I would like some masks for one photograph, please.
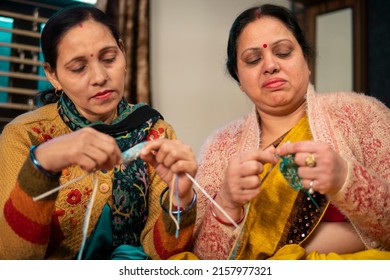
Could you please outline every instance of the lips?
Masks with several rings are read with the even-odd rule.
[[[271,79],[264,82],[262,86],[263,88],[274,89],[282,87],[286,82],[284,79],[276,78],[272,79]]]
[[[109,96],[112,94],[113,90],[103,90],[105,91],[101,91],[95,94],[92,98],[99,98],[99,99],[108,97]]]

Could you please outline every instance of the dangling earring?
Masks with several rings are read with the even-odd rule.
[[[59,89],[55,88],[55,92],[54,93],[56,97],[62,97],[60,96],[64,93],[63,92],[62,90],[57,90]]]

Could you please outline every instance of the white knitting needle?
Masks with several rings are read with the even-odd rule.
[[[187,173],[185,173],[187,177],[191,180],[198,189],[214,204],[229,221],[237,228],[239,227],[237,223],[229,216],[217,202],[205,191],[193,177]]]

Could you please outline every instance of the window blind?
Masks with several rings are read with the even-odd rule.
[[[0,133],[5,125],[18,115],[34,109],[40,104],[36,98],[37,92],[51,87],[44,74],[42,65],[43,59],[40,47],[40,32],[50,16],[60,8],[60,5],[52,5],[47,3],[56,1],[45,1],[45,3],[38,1],[10,0],[2,0],[0,3]]]
[[[50,16],[61,8],[81,2],[85,2],[95,4],[96,1],[90,0],[86,1],[60,0],[1,0],[0,3],[0,134],[6,124],[18,115],[36,108],[40,105],[36,97],[38,91],[44,90],[52,87],[46,78],[42,66],[43,62],[43,58],[40,47],[40,32]]]

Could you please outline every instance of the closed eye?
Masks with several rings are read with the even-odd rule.
[[[291,55],[291,51],[284,53],[277,53],[276,55],[281,58],[286,58],[290,56]]]
[[[104,63],[108,63],[109,64],[114,62],[116,58],[116,56],[115,56],[111,58],[107,58],[102,60]]]
[[[253,60],[247,61],[247,64],[253,65],[257,64],[260,60],[260,58],[258,58]]]
[[[80,73],[87,67],[85,66],[81,66],[81,67],[69,70],[72,72],[76,73]]]

